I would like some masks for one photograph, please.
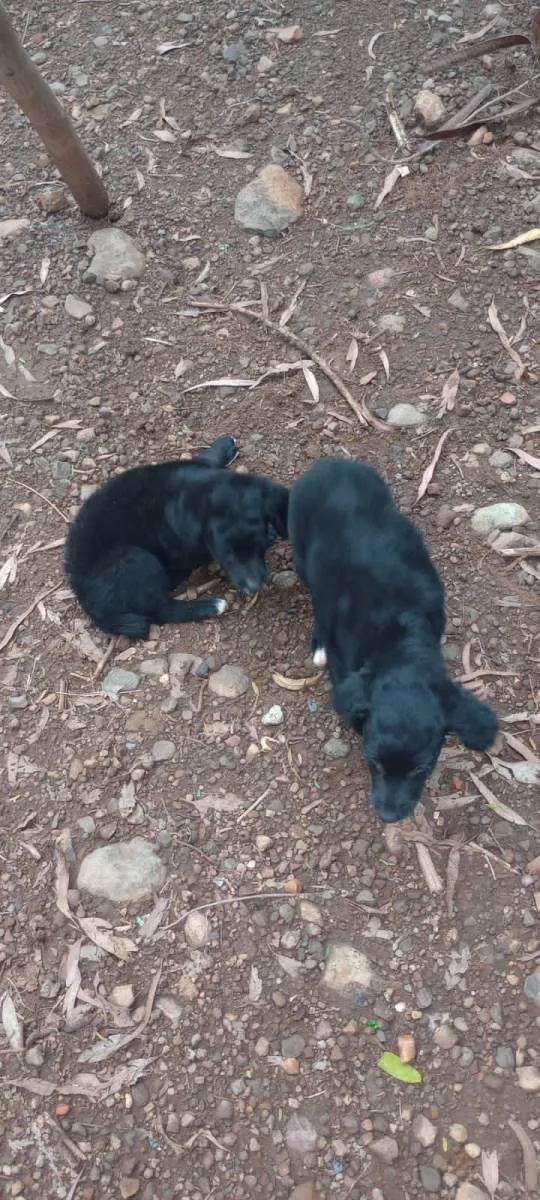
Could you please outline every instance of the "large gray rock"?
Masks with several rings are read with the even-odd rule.
[[[250,679],[238,665],[224,665],[214,674],[210,676],[209,683],[209,690],[218,697],[225,699],[237,699],[247,692],[250,686]]]
[[[89,239],[89,247],[94,256],[86,273],[86,279],[100,283],[112,290],[119,290],[124,281],[141,279],[145,266],[145,257],[132,238],[121,229],[116,227],[97,230]]]
[[[406,428],[419,426],[425,423],[425,415],[413,405],[408,403],[399,403],[390,409],[387,418],[387,423],[393,426]]]
[[[523,506],[514,502],[504,501],[476,509],[471,518],[472,527],[476,533],[486,535],[495,530],[510,530],[529,522],[529,515]]]
[[[302,216],[304,211],[304,192],[295,179],[277,164],[271,164],[266,167],[238,193],[235,205],[235,220],[242,229],[268,236],[275,236],[285,230]]]
[[[77,886],[81,891],[85,891],[96,897],[107,899],[122,905],[148,898],[162,887],[166,876],[166,870],[151,844],[143,838],[137,837],[129,841],[115,843],[97,848],[85,857],[81,863],[77,878]]]

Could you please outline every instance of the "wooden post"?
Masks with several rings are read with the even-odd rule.
[[[9,19],[3,5],[0,1],[0,82],[23,112],[42,140],[51,158],[73,195],[83,214],[96,218],[103,218],[108,214],[109,202],[106,190],[68,117],[54,94],[26,52]]]

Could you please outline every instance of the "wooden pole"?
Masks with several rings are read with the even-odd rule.
[[[0,82],[23,112],[42,140],[51,158],[74,197],[83,214],[96,218],[103,218],[108,214],[109,204],[107,192],[67,115],[54,94],[26,52],[9,19],[3,5],[0,1]]]

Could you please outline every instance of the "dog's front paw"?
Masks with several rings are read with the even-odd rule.
[[[316,667],[323,668],[327,666],[327,656],[325,648],[321,646],[317,646],[314,650],[313,655],[313,662]]]
[[[218,616],[223,614],[228,608],[228,604],[226,600],[222,598],[216,598],[213,602],[215,606],[215,611]]]

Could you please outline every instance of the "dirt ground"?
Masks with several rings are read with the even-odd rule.
[[[29,50],[64,104],[103,174],[121,223],[147,258],[141,282],[115,293],[85,279],[91,226],[72,204],[51,214],[58,183],[41,145],[8,99],[0,96],[0,220],[23,218],[28,224],[3,242],[0,311],[2,724],[3,744],[0,862],[0,1195],[10,1197],[236,1200],[251,1196],[369,1200],[538,1196],[540,1054],[538,556],[505,558],[470,527],[472,510],[501,500],[521,503],[538,532],[539,468],[514,451],[539,455],[537,323],[540,256],[534,244],[502,253],[488,248],[539,224],[540,139],[537,109],[472,140],[449,140],[418,158],[376,209],[375,201],[398,154],[383,99],[389,83],[411,142],[422,141],[414,97],[429,80],[451,115],[488,82],[495,96],[538,89],[538,67],[526,45],[435,70],[465,34],[528,29],[528,4],[338,0],[188,4],[36,1],[7,7]],[[447,587],[449,665],[495,704],[503,730],[493,756],[475,756],[449,741],[412,827],[391,841],[372,811],[360,743],[338,726],[324,677],[293,691],[278,680],[311,678],[309,602],[291,571],[291,549],[283,543],[271,553],[273,581],[253,606],[231,595],[231,609],[218,623],[157,630],[145,645],[118,645],[104,664],[108,641],[84,619],[63,579],[61,541],[86,489],[124,466],[187,454],[223,432],[238,438],[240,466],[290,482],[321,454],[358,455],[380,468],[426,535]],[[275,323],[303,283],[288,324],[382,420],[396,403],[414,404],[425,416],[418,428],[366,429],[316,364],[317,400],[298,369],[249,389],[232,386],[187,390],[206,379],[257,378],[274,364],[298,360],[296,347],[238,312],[200,313],[192,301],[249,302],[260,312],[262,281]],[[135,838],[150,841],[166,870],[157,895],[123,907],[76,889],[77,869],[86,853]],[[309,191],[303,218],[275,240],[249,235],[234,222],[234,197],[255,171],[271,161],[286,167]],[[378,1065],[383,1051],[404,1052],[403,1034],[412,1036],[420,1083],[397,1082]],[[218,667],[239,666],[250,684],[238,699],[221,699],[210,687]],[[417,503],[420,481],[446,431],[434,479]],[[460,379],[453,408],[441,403],[443,387],[456,368]],[[268,30],[298,23],[302,37],[287,45]],[[130,672],[131,690],[103,690],[117,669]],[[90,306],[81,322],[65,310],[68,293]],[[508,349],[487,319],[491,302],[513,346]],[[262,722],[276,704],[278,725]]]

